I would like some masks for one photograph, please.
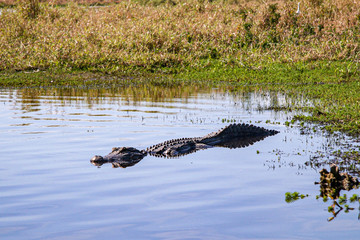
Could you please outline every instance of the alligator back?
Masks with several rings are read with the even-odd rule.
[[[183,155],[192,153],[197,150],[198,150],[196,144],[199,138],[180,138],[178,139],[174,139],[167,141],[148,147],[146,150],[147,153],[153,156],[160,157],[177,157]]]
[[[269,130],[262,127],[259,127],[252,125],[241,123],[243,124],[232,124],[216,132],[211,133],[198,140],[202,143],[213,146],[220,145],[225,142],[231,142],[236,139],[243,139],[260,138],[277,134],[279,132],[275,130]]]
[[[216,132],[211,133],[203,137],[186,138],[174,139],[157,144],[150,147],[144,151],[153,156],[162,157],[177,157],[195,152],[196,151],[216,146],[231,148],[236,148],[245,147],[263,139],[267,136],[273,135],[279,132],[272,130],[268,130],[264,128],[246,124],[232,124]]]

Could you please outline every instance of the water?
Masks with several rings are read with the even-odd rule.
[[[265,92],[240,92],[236,96],[219,89],[179,88],[167,88],[145,86],[111,89],[0,89],[0,239],[321,239],[356,238],[359,232],[358,205],[352,204],[355,209],[346,214],[343,209],[331,222],[326,221],[333,215],[327,210],[332,201],[324,202],[315,198],[319,193],[319,186],[313,183],[319,180],[319,169],[308,167],[305,163],[319,152],[326,152],[331,141],[323,134],[304,134],[300,127],[286,127],[283,123],[296,113],[266,110],[275,105],[282,107],[289,105],[293,100],[283,95]],[[215,148],[204,150],[175,159],[157,158],[150,155],[134,166],[126,168],[113,168],[108,164],[98,168],[90,164],[89,159],[95,155],[106,155],[114,146],[129,146],[141,149],[173,138],[202,136],[226,126],[229,122],[243,122],[281,131],[277,134],[246,148],[233,149]],[[285,203],[285,192],[309,193],[309,197],[290,203]],[[354,190],[346,194],[351,196]]]

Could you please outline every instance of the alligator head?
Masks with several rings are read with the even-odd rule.
[[[112,163],[113,167],[121,167],[123,168],[134,165],[143,159],[147,154],[145,151],[142,151],[135,148],[129,147],[114,147],[111,152],[107,155],[103,157],[98,155],[95,155],[90,161],[93,165],[97,166],[101,166],[105,163]]]

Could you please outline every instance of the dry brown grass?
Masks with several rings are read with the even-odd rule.
[[[39,0],[39,2],[45,3],[49,3],[53,5],[66,5],[72,3],[74,3],[84,5],[105,5],[116,4],[124,0],[70,0],[72,1],[66,0]],[[14,6],[18,5],[21,0],[0,0],[0,6]]]
[[[210,2],[199,0],[190,1],[168,1],[158,6],[151,4],[143,4],[132,1],[120,1],[117,5],[95,8],[82,7],[73,2],[62,8],[40,3],[37,15],[29,15],[29,10],[22,3],[14,10],[3,9],[0,19],[0,69],[64,68],[87,69],[114,71],[126,68],[143,67],[147,69],[181,67],[187,66],[196,67],[205,67],[214,59],[222,62],[227,66],[241,66],[247,62],[290,62],[314,60],[343,60],[358,61],[360,57],[360,3],[356,0],[327,1],[317,0],[301,0],[301,14],[296,15],[297,1],[218,1]]]

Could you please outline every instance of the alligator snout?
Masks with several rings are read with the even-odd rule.
[[[100,166],[108,161],[106,160],[101,156],[97,155],[96,155],[92,158],[91,158],[90,162],[96,166]]]

